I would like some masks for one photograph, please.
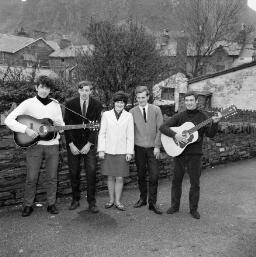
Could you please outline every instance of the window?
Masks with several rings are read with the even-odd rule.
[[[162,88],[161,99],[166,100],[174,100],[174,93],[175,89],[174,88],[170,88],[164,87],[166,88]]]

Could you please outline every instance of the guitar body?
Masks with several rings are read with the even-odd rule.
[[[188,142],[186,143],[179,143],[178,141],[171,137],[161,134],[161,138],[162,144],[167,154],[173,157],[175,157],[179,155],[185,150],[186,146],[195,142],[198,140],[198,130],[203,127],[212,122],[212,116],[204,121],[196,125],[195,125],[191,122],[186,122],[180,126],[178,127],[171,127],[172,130],[185,136]],[[231,105],[231,106],[223,110],[219,113],[221,118],[222,117],[228,117],[237,113],[237,108],[233,105]]]
[[[51,140],[56,137],[57,133],[55,132],[50,132],[47,130],[47,126],[51,126],[53,125],[53,121],[52,120],[47,118],[41,119],[37,119],[32,117],[28,115],[19,115],[16,120],[20,123],[21,123],[34,130],[38,132],[39,136],[35,139],[26,135],[25,133],[16,132],[12,132],[14,133],[14,140],[16,144],[17,145],[22,148],[25,148],[36,144],[38,141],[42,140],[47,141]]]
[[[177,133],[180,133],[187,137],[188,142],[186,143],[180,143],[171,137],[169,137],[163,134],[161,134],[161,138],[162,144],[166,152],[169,156],[175,157],[179,155],[185,150],[186,146],[193,143],[197,141],[198,137],[198,131],[193,132],[195,133],[189,134],[185,132],[196,126],[191,122],[185,122],[185,123],[178,127],[171,127],[171,129]]]
[[[28,136],[24,133],[14,132],[14,140],[17,146],[18,146],[22,148],[26,148],[36,144],[39,140],[48,141],[54,139],[57,135],[59,131],[77,129],[89,129],[95,131],[99,130],[99,123],[97,122],[90,122],[87,124],[65,125],[67,126],[54,126],[52,120],[48,118],[41,119],[37,119],[31,116],[27,115],[21,115],[16,118],[16,121],[25,125],[29,128],[37,132],[38,133],[38,137],[34,139],[34,138]]]

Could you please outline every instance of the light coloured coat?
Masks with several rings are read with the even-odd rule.
[[[122,111],[121,115],[117,121],[115,114],[113,109],[103,113],[101,121],[101,125],[98,137],[98,152],[102,151],[108,154],[134,154],[134,125],[133,118],[132,114],[124,110]]]

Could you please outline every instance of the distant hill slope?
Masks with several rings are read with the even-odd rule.
[[[169,6],[170,0],[27,0],[25,3],[20,0],[0,0],[0,32],[6,32],[11,33],[22,26],[27,30],[31,30],[35,29],[49,32],[51,34],[58,33],[63,34],[78,33],[83,32],[91,17],[102,19],[110,18],[115,22],[123,20],[129,17],[134,17],[150,29],[154,31],[158,31],[167,28],[170,30],[178,29],[178,25],[172,17],[172,11]],[[245,22],[256,26],[256,12],[248,8],[241,22]]]

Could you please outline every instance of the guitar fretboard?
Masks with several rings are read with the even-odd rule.
[[[210,123],[212,120],[212,118],[208,118],[208,119],[200,123],[187,131],[190,135],[191,134],[203,127]]]
[[[65,130],[79,129],[88,127],[88,125],[86,124],[80,124],[78,125],[73,125],[57,126],[51,126],[47,129],[49,129],[49,132],[51,132]]]

